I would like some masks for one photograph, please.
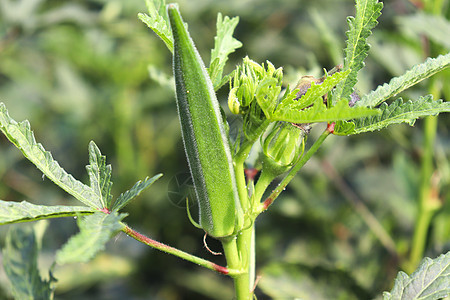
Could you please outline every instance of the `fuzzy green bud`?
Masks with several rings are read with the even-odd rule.
[[[287,171],[291,167],[293,166],[303,152],[304,148],[304,139],[307,132],[306,130],[295,126],[290,123],[284,122],[278,122],[270,131],[267,136],[263,137],[262,146],[264,155],[263,158],[263,170],[271,172],[275,177]]]

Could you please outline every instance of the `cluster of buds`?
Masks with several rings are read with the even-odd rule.
[[[268,61],[266,63],[266,67],[255,62],[247,57],[243,58],[243,64],[238,67],[235,72],[234,77],[230,82],[230,91],[228,99],[228,105],[231,112],[235,114],[242,114],[244,115],[251,110],[252,105],[256,105],[256,94],[262,83],[269,79],[275,79],[276,83],[273,88],[277,90],[277,93],[270,93],[276,95],[275,102],[281,90],[282,80],[282,68],[275,69],[272,63]]]
[[[243,116],[243,132],[246,138],[251,141],[255,141],[264,131],[268,127],[267,117],[264,113],[263,107],[259,101],[258,95],[262,95],[266,103],[276,104],[281,90],[283,72],[281,67],[277,69],[268,61],[261,65],[245,56],[242,64],[235,70],[234,77],[230,81],[230,91],[228,99],[228,105],[231,112],[235,114],[239,114]]]

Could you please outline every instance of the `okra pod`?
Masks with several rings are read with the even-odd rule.
[[[176,4],[168,4],[168,13],[174,40],[173,69],[176,85],[176,100],[182,133],[183,141],[199,205],[200,217],[200,225],[209,235],[218,238],[233,235],[239,230],[243,222],[243,214],[238,195],[232,160],[231,152],[219,104],[210,78],[202,60],[184,24]]]

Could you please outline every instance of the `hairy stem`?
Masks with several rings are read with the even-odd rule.
[[[228,267],[231,269],[237,269],[239,270],[244,269],[244,271],[232,276],[234,279],[235,293],[236,299],[241,300],[250,300],[253,298],[251,289],[249,287],[249,272],[245,268],[246,263],[245,259],[242,255],[242,253],[245,253],[247,248],[242,251],[239,247],[238,242],[238,238],[234,237],[232,238],[223,239],[222,243],[226,258]],[[241,232],[238,237],[242,236]]]
[[[237,269],[233,269],[221,266],[207,260],[200,258],[188,253],[170,246],[164,244],[154,240],[134,230],[128,226],[124,224],[122,231],[131,237],[151,247],[166,253],[173,255],[191,262],[222,274],[229,275],[233,277],[243,273]]]
[[[241,206],[245,213],[249,208],[249,203],[246,184],[244,164],[246,159],[247,158],[252,147],[253,143],[246,142],[242,145],[239,151],[235,156],[233,161],[237,187],[240,200]]]

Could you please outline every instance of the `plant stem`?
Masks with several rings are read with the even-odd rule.
[[[128,226],[124,224],[122,231],[131,237],[142,243],[166,253],[176,256],[219,273],[232,276],[233,277],[243,273],[239,270],[225,267],[221,266],[209,261],[198,257],[180,250],[164,244],[154,240],[134,230]]]
[[[240,233],[238,238],[234,237],[221,240],[225,254],[228,266],[232,269],[237,269],[239,270],[244,269],[247,264],[245,261],[245,257],[246,249],[250,249],[248,246],[243,248],[239,247],[238,241],[248,229]],[[250,287],[250,277],[248,271],[244,271],[232,276],[234,278],[235,294],[237,300],[251,300],[253,296],[253,293]]]
[[[267,188],[274,179],[274,178],[270,172],[265,172],[264,169],[263,169],[259,177],[255,186],[254,192],[253,201],[252,205],[256,208],[259,203],[260,203],[264,193],[265,192]]]
[[[286,187],[296,174],[304,165],[317,151],[325,140],[328,135],[334,131],[334,123],[330,124],[329,123],[327,127],[324,131],[314,143],[311,147],[301,158],[298,163],[294,166],[271,194],[267,197],[265,201],[260,204],[257,210],[257,213],[261,213],[269,207],[278,196]]]
[[[244,164],[256,140],[257,139],[250,140],[246,139],[241,146],[238,152],[234,156],[233,160],[238,191],[242,209],[246,212],[250,209],[249,197],[248,192],[246,185],[245,174],[245,168]],[[254,135],[259,137],[269,125],[270,121],[266,120],[261,123],[257,130],[255,130]]]
[[[241,204],[241,206],[245,213],[249,208],[249,204],[246,183],[245,176],[244,163],[249,154],[253,144],[254,143],[244,143],[239,151],[235,156],[233,161],[234,165],[236,181],[238,192],[239,197]]]

